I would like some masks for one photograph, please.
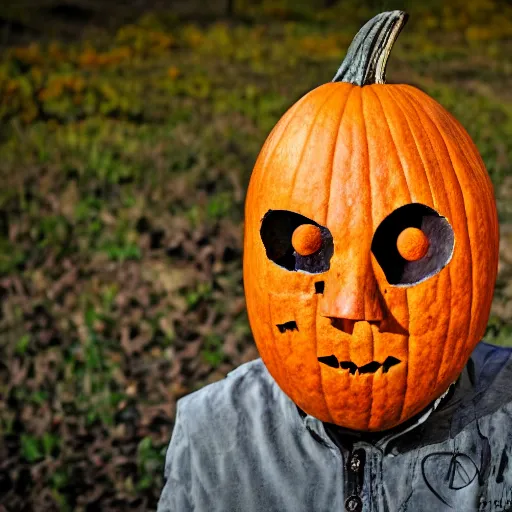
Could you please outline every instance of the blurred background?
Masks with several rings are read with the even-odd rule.
[[[388,81],[412,83],[432,95],[459,119],[474,138],[494,182],[500,215],[501,239],[499,279],[486,339],[494,344],[512,344],[512,2],[501,0],[404,1],[320,0],[199,1],[146,0],[2,0],[0,14],[0,511],[75,511],[154,510],[162,487],[165,450],[172,432],[176,399],[226,375],[231,369],[258,356],[248,327],[242,288],[242,232],[244,195],[254,161],[266,135],[290,105],[312,88],[331,80],[359,26],[380,11],[403,7],[412,15],[394,50],[388,66]]]

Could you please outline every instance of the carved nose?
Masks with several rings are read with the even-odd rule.
[[[337,272],[331,272],[325,281],[324,292],[319,305],[319,314],[332,320],[333,326],[348,332],[352,332],[354,323],[358,321],[379,322],[384,319],[384,311],[381,304],[380,292],[371,266],[359,275],[352,275],[342,276]]]

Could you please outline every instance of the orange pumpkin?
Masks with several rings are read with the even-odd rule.
[[[260,355],[277,384],[303,411],[321,420],[356,430],[377,431],[388,429],[412,417],[445,392],[457,378],[486,328],[497,270],[498,227],[493,188],[477,148],[459,122],[434,100],[413,86],[385,84],[385,64],[391,48],[407,17],[402,11],[382,13],[366,24],[357,35],[333,81],[308,93],[288,110],[272,131],[261,150],[251,178],[246,201],[244,278],[249,319]]]

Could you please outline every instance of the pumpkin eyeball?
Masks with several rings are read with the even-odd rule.
[[[322,247],[322,235],[319,227],[311,224],[302,224],[295,229],[292,235],[292,244],[295,251],[302,256],[308,256],[317,252]]]
[[[414,227],[408,227],[400,233],[397,239],[397,248],[401,256],[408,261],[417,261],[424,257],[427,253],[430,243],[428,238],[422,230]]]

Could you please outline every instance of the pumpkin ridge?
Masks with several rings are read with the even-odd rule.
[[[270,161],[281,142],[289,126],[298,113],[298,108],[303,102],[308,95],[307,94],[288,110],[289,117],[285,122],[273,147],[270,147],[274,137],[277,137],[277,135],[272,136],[274,132],[277,134],[277,129],[280,125],[280,122],[276,125],[269,136],[272,137],[268,144],[269,148],[265,154],[261,167],[261,175],[259,178],[259,182],[257,192],[255,195],[256,198],[260,197],[260,193],[266,178],[266,175],[270,166],[267,167],[268,162]]]
[[[495,199],[494,189],[491,181],[486,169],[485,164],[478,150],[478,149],[465,130],[462,124],[449,112],[445,110],[444,113],[445,117],[451,121],[450,125],[453,127],[456,132],[460,135],[461,143],[466,149],[463,153],[466,162],[469,162],[468,158],[471,157],[471,164],[470,168],[474,170],[473,175],[474,182],[479,182],[478,186],[487,190],[491,196]],[[489,222],[494,225],[497,220],[495,216],[490,217],[490,212],[486,209],[482,210],[487,214]]]
[[[367,88],[367,90],[371,91],[377,100],[380,106],[382,114],[388,129],[389,137],[393,145],[397,158],[400,163],[401,168],[403,176],[407,186],[409,201],[412,202],[412,198],[411,189],[409,185],[409,181],[406,174],[405,169],[402,158],[392,132],[390,123],[383,104],[378,94],[371,88]]]
[[[388,86],[386,89],[382,88],[391,100],[396,105],[398,110],[402,113],[402,116],[406,123],[407,127],[412,139],[414,141],[417,154],[422,163],[422,169],[425,176],[426,181],[428,184],[428,188],[432,202],[433,207],[436,208],[438,207],[433,191],[432,183],[427,172],[424,158],[418,144],[417,138],[412,128],[408,117],[406,112],[404,111],[403,106],[397,97],[401,96],[395,94],[396,91]],[[412,193],[411,195],[411,203],[412,201]],[[431,146],[431,143],[429,138],[429,142]],[[437,162],[437,155],[436,160]]]
[[[369,376],[371,379],[371,393],[369,407],[369,416],[367,422],[367,429],[368,429],[372,422],[373,414],[373,405],[375,393],[375,387],[374,389],[375,379],[375,375],[373,374]],[[372,356],[371,361],[375,360],[374,354],[375,356],[374,346],[375,338],[373,338],[372,349]],[[370,323],[370,327],[371,329],[371,325]]]
[[[454,163],[444,135],[435,122],[431,115],[430,110],[418,108],[415,109],[419,116],[423,113],[430,123],[433,128],[438,134],[443,143],[447,155],[451,165],[452,171],[459,189],[464,207],[464,216],[465,224],[469,226],[469,221],[466,206],[466,199],[464,195]],[[471,280],[472,284],[471,288],[470,307],[470,318],[471,318],[466,335],[466,339],[471,333],[471,325],[473,317],[474,295],[474,289],[475,285],[473,267],[473,262],[474,242],[472,243],[471,237],[467,232],[469,249],[469,259],[470,259],[468,267],[471,273]],[[409,88],[403,87],[404,92],[410,99],[411,104],[418,105],[418,100],[414,95],[410,93]],[[443,346],[443,356],[441,364],[441,368],[444,368],[447,350],[446,342]],[[439,386],[440,372],[437,378],[436,387]],[[457,361],[457,359],[452,354],[452,360]],[[451,323],[451,314],[448,322]],[[451,284],[451,275],[450,277],[450,286]]]
[[[445,112],[448,118],[452,120],[452,124],[462,140],[461,144],[465,149],[463,153],[467,163],[471,158],[471,167],[474,171],[474,180],[479,190],[487,190],[488,194],[485,201],[495,202],[495,196],[493,186],[485,167],[485,164],[474,143],[469,136],[460,122],[453,117],[449,112]],[[497,215],[491,215],[492,209],[486,208],[482,208],[483,213],[486,215],[488,224],[495,228],[496,251],[499,251],[499,226],[497,222]],[[489,292],[488,302],[492,302],[493,290],[488,287],[483,289]],[[481,332],[478,334],[478,338],[482,338],[485,332],[486,321]],[[497,271],[498,259],[496,259],[494,265],[494,272],[496,276]]]
[[[460,141],[469,151],[463,153],[466,160],[468,163],[468,152],[471,157],[471,163],[473,164],[469,168],[472,172],[473,178],[476,182],[477,180],[489,190],[493,191],[492,183],[486,170],[485,165],[480,154],[479,154],[478,149],[463,126],[450,112],[445,109],[440,110],[439,105],[429,97],[434,109],[442,112],[443,116],[447,121],[446,122],[450,127],[451,130],[457,132],[460,136]],[[480,172],[474,172],[473,168],[478,168]],[[409,86],[409,87],[413,91],[410,93],[414,95],[414,88]]]
[[[248,193],[248,197],[254,197],[257,199],[260,195],[263,185],[265,176],[270,166],[266,167],[269,161],[277,149],[288,127],[297,114],[298,107],[302,102],[305,97],[303,97],[299,102],[289,109],[289,118],[285,122],[279,134],[277,129],[279,125],[275,126],[270,135],[271,139],[268,144],[269,148],[265,154],[261,166],[261,175],[257,184],[257,191],[254,196]],[[275,371],[282,375],[281,366],[276,363],[275,356],[272,355]],[[247,212],[251,213],[253,208],[249,209],[250,204],[248,200],[246,203],[246,217],[248,216]],[[271,305],[270,294],[268,291],[269,314],[271,314],[270,303]],[[275,338],[271,325],[270,330],[273,341],[275,345]],[[268,344],[265,339],[265,349],[268,354]],[[276,138],[275,144],[270,148],[274,138]],[[251,182],[254,178],[254,172],[251,178]],[[245,225],[249,224],[246,220]],[[259,238],[259,242],[261,243],[261,238]]]
[[[395,94],[397,91],[388,87],[385,91],[401,112],[415,146],[417,154],[422,163],[423,172],[429,186],[430,195],[432,199],[432,204],[438,208],[438,202],[433,192],[438,188],[432,185],[427,170],[427,165],[423,153],[420,149],[415,131],[412,129],[407,112],[404,110],[404,106],[402,102],[409,103],[409,108],[419,116],[418,112],[414,106],[399,94]],[[437,163],[438,167],[441,171],[442,167],[436,153],[433,149],[432,142],[428,134],[425,130],[425,135]],[[443,348],[440,355],[439,362],[436,366],[438,371],[442,366],[445,356],[445,350],[446,344],[443,344]],[[448,322],[444,331],[444,338],[447,338],[451,325],[452,315],[448,315]],[[448,269],[447,279],[448,283],[448,289],[451,290],[452,277],[451,274],[451,269]],[[406,402],[404,394],[404,399],[400,416],[401,420]],[[446,197],[446,203],[451,215],[451,206],[449,201]],[[443,176],[441,172],[441,177],[443,181],[443,189],[446,190],[446,184]],[[438,375],[433,385],[434,391],[438,384]],[[435,289],[436,300],[438,293],[438,285]],[[408,292],[406,289],[406,302]],[[407,370],[410,368],[407,365]]]
[[[441,115],[447,120],[446,123],[450,125],[453,118],[449,113],[432,101],[433,102],[429,102],[431,110],[430,111],[424,110],[425,114],[440,135],[441,139],[443,142],[450,160],[452,169],[459,187],[464,206],[465,224],[469,226],[469,220],[467,214],[466,201],[452,157],[450,150],[442,131],[438,127],[435,123],[430,113],[432,110]],[[475,275],[473,269],[473,263],[474,243],[468,233],[468,241],[470,249],[469,253],[470,259],[469,270],[470,268],[472,285],[471,289],[470,310],[470,322],[466,336],[467,339],[472,332],[471,325],[474,321],[475,315],[473,314],[475,281]],[[460,348],[452,354],[452,360],[457,361],[459,356]],[[471,168],[465,155],[465,151],[461,151],[468,168]],[[409,93],[409,96],[413,98],[416,102],[418,101],[413,93]],[[446,353],[446,344],[443,349]],[[444,363],[444,358],[442,364]]]
[[[455,127],[461,135],[466,150],[464,154],[468,159],[468,154],[473,159],[476,176],[480,183],[480,187],[488,191],[487,199],[490,204],[494,204],[496,199],[493,185],[489,175],[486,169],[485,164],[475,144],[460,122],[453,117]],[[495,254],[499,251],[499,226],[497,214],[492,214],[492,208],[484,208],[483,210],[487,215],[487,219],[494,230]],[[493,293],[493,289],[488,287],[484,288],[489,292],[489,297],[488,301],[492,303]],[[497,275],[498,259],[497,255],[493,264],[494,270],[495,277]],[[482,337],[485,331],[485,326],[480,335]]]
[[[370,154],[367,149],[367,170],[369,190],[369,195],[370,227],[371,232],[369,236],[373,236],[374,224],[372,206],[372,190],[371,177]],[[360,104],[362,124],[364,132],[364,136],[366,139],[366,146],[369,147],[368,134],[364,109],[364,100],[363,89],[359,88],[360,100]],[[366,424],[369,425],[371,421],[374,392],[374,381],[373,376],[371,376],[372,382],[371,387],[372,391],[370,399],[369,414]],[[364,303],[363,306],[363,312],[366,316],[366,293],[367,279],[363,279],[363,291],[362,295]],[[372,353],[371,360],[374,360],[374,342],[373,331],[372,333]],[[373,274],[373,268],[371,264],[371,255],[369,254],[370,263],[369,267]],[[374,274],[371,278],[375,279]],[[377,282],[376,285],[378,287]],[[371,330],[371,323],[370,328]]]
[[[331,156],[330,174],[328,179],[329,187],[328,185],[327,203],[323,225],[327,225],[328,215],[331,197],[332,181],[334,170],[334,163],[338,139],[341,128],[341,126],[348,102],[355,87],[352,87],[346,95],[344,103],[341,109],[341,113],[339,119],[338,130],[336,135],[334,147]],[[325,404],[332,423],[335,423],[331,410],[325,397],[323,379],[323,371],[321,366],[319,366],[319,374],[322,393],[322,398]],[[318,311],[319,297],[315,295],[315,334],[317,333],[317,321]],[[315,336],[315,353],[318,353],[318,337]]]
[[[275,371],[282,375],[282,371],[280,365],[276,363],[276,358],[273,350],[269,350],[269,344],[265,336],[265,353],[271,353],[271,358],[272,356]],[[269,318],[272,318],[272,305],[271,296],[269,291],[267,291],[267,301],[269,313]],[[273,346],[276,346],[276,341],[275,336],[273,330],[273,326],[271,323],[269,331],[271,335]],[[282,376],[279,380],[280,383],[283,382]]]
[[[300,169],[304,156],[307,147],[310,139],[315,128],[316,121],[322,112],[322,111],[331,98],[338,92],[337,88],[333,87],[333,91],[329,94],[327,96],[318,109],[313,118],[311,122],[310,128],[306,137],[304,141],[300,156],[298,160],[297,165],[293,174],[293,178],[290,189],[289,200],[289,204],[293,202],[293,197],[298,174],[298,169]]]
[[[455,119],[449,112],[441,110],[437,108],[446,121],[446,122],[460,139],[458,142],[463,148],[461,152],[461,158],[463,158],[468,168],[472,169],[479,163],[473,158],[469,159],[467,153],[468,151],[474,157],[475,149],[471,148],[468,142],[469,137],[458,121],[454,122]],[[477,326],[473,327],[477,333],[477,337],[483,336],[483,332],[479,333],[476,329],[478,326],[477,320],[478,316],[473,314],[474,296],[474,291],[478,288],[475,279],[475,274],[472,270],[472,289],[471,320]],[[473,175],[472,179],[475,185],[474,186],[480,190],[483,184],[481,177],[484,172],[477,172],[473,171]],[[455,361],[459,357],[460,348],[456,354]],[[473,254],[473,246],[470,247]],[[471,333],[471,325],[468,333]],[[488,210],[485,207],[484,210]]]
[[[325,397],[325,393],[323,379],[323,370],[321,365],[318,365],[319,371],[319,377],[321,392],[321,396],[324,403],[327,411],[330,417],[330,422],[335,424],[334,418],[331,411],[327,401]],[[314,339],[314,351],[318,358],[318,347],[317,324],[318,306],[319,298],[316,293],[314,297],[315,304],[314,327],[315,336]]]
[[[428,142],[438,166],[443,184],[443,190],[447,190],[446,182],[442,170],[442,166],[432,143],[432,140],[427,130],[424,130]],[[446,343],[443,343],[443,348],[437,374],[434,390],[439,384],[439,369],[442,368],[446,357]],[[406,94],[406,98],[399,97],[416,113],[419,119],[421,115],[420,113],[413,103],[409,95]],[[452,277],[452,270],[449,266],[447,275],[448,281],[448,286],[451,294],[451,288],[453,280]],[[451,313],[448,317],[448,322],[445,333],[445,338],[447,338],[450,332],[452,320],[452,316]],[[416,137],[413,130],[410,127],[409,122],[408,124],[415,141],[418,152],[423,163],[425,161],[416,141]],[[450,217],[452,216],[452,207],[450,202],[447,197],[446,203]],[[424,168],[427,179],[431,183],[428,177],[427,168],[424,163]],[[433,194],[432,199],[433,204],[438,205]],[[435,290],[437,299],[438,286]],[[431,188],[431,190],[435,190],[437,187]],[[456,177],[455,170],[454,173]]]
[[[411,338],[410,331],[410,326],[409,303],[406,289],[405,294],[405,300],[407,315],[407,332],[409,333],[407,337],[407,356],[405,372],[405,392],[403,393],[401,406],[400,413],[398,417],[400,423],[402,420],[405,406],[406,402],[406,397],[409,387],[408,383],[409,375],[410,351],[410,342]]]
[[[334,165],[336,153],[337,146],[337,142],[339,138],[341,127],[348,102],[353,91],[355,87],[352,87],[346,96],[341,112],[338,125],[338,128],[335,140],[334,148],[331,155],[331,160],[330,173],[328,181],[329,185],[328,187],[327,204],[323,225],[327,227],[327,224],[329,209],[332,192],[332,181],[334,170]]]
[[[281,359],[281,353],[278,348],[281,344],[277,342],[274,331],[274,327],[273,322],[270,327],[270,331],[272,339],[272,347],[275,347],[276,350],[270,350],[272,357],[274,361],[274,366],[280,375],[283,375],[282,369],[284,368],[284,371],[286,378],[284,381],[281,377],[279,381],[281,387],[283,382],[285,382],[288,384],[291,382],[289,374],[287,365],[283,365],[280,361],[276,363],[275,351],[279,352],[279,359]],[[269,313],[269,318],[272,319],[272,301],[270,292],[267,292],[267,296]],[[289,396],[290,394],[288,388],[282,390]]]
[[[438,366],[438,372],[434,386],[434,390],[438,387],[440,374],[439,369],[443,367],[446,358],[447,348],[446,343],[443,343],[443,345],[440,363]],[[419,108],[416,108],[415,103],[411,98],[411,97],[405,90],[404,93],[408,99],[409,104],[419,118],[421,117],[421,112]],[[447,190],[446,183],[442,170],[442,166],[434,150],[433,153],[440,169],[440,174],[443,184],[443,189]],[[451,267],[448,268],[447,276],[448,286],[450,291],[449,295],[451,294],[452,278],[451,271]],[[450,331],[452,319],[452,313],[448,317],[448,322],[445,333],[445,337],[447,338]],[[455,180],[460,187],[451,157],[447,149],[447,153],[450,159],[452,169],[456,179]],[[432,141],[427,130],[424,130],[430,146],[433,149]],[[447,201],[448,209],[451,217],[451,205],[450,201]],[[437,300],[438,286],[435,287],[435,300]],[[436,126],[435,127],[444,143],[444,138]],[[427,115],[432,124],[435,125],[433,120]],[[461,192],[461,196],[463,200],[462,190]]]

